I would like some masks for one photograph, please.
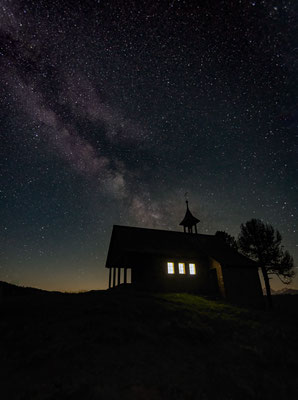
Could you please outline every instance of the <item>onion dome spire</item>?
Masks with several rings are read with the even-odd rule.
[[[186,200],[186,208],[187,206],[186,212],[184,218],[180,223],[179,225],[183,226],[184,228],[184,232],[193,233],[197,233],[197,223],[201,221],[200,220],[193,216],[189,209],[188,202],[188,200]]]

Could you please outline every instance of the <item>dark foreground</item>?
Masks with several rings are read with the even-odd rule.
[[[174,400],[201,399],[241,399],[298,399],[298,393],[298,324],[298,305],[297,296],[283,296],[275,297],[276,308],[274,312],[260,312],[242,309],[194,296],[181,294],[155,295],[116,291],[91,292],[84,294],[57,294],[35,293],[22,296],[2,298],[0,305],[0,397],[4,400],[67,399],[71,400],[106,399],[170,399]]]

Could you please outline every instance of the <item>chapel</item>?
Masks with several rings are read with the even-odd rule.
[[[263,301],[263,297],[257,263],[241,254],[214,235],[198,234],[197,224],[201,221],[190,212],[188,201],[186,201],[186,213],[179,225],[183,227],[183,232],[126,226],[114,225],[112,232],[106,263],[106,267],[109,271],[109,289],[122,285],[128,285],[128,270],[130,274],[130,283],[135,289],[160,292],[185,292],[217,297],[243,304],[260,305]]]

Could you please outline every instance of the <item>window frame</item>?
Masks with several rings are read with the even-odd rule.
[[[175,273],[175,263],[173,262],[169,262],[168,260],[167,265],[167,274],[170,275],[174,275]],[[170,268],[172,268],[172,272],[170,272]]]
[[[193,276],[197,275],[197,273],[196,264],[194,263],[188,263],[189,271],[189,275]]]
[[[186,271],[185,264],[184,262],[178,262],[178,271],[179,275],[186,275]],[[180,267],[181,265],[183,269],[181,273]]]

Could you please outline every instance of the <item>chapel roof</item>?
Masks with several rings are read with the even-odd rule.
[[[196,258],[201,254],[211,257],[223,265],[229,266],[246,267],[257,267],[257,263],[242,255],[224,243],[214,235],[194,234],[188,234],[181,232],[134,227],[126,226],[114,225],[111,238],[106,265],[107,268],[118,267],[130,267],[127,265],[123,265],[126,255],[134,253],[169,257]]]

